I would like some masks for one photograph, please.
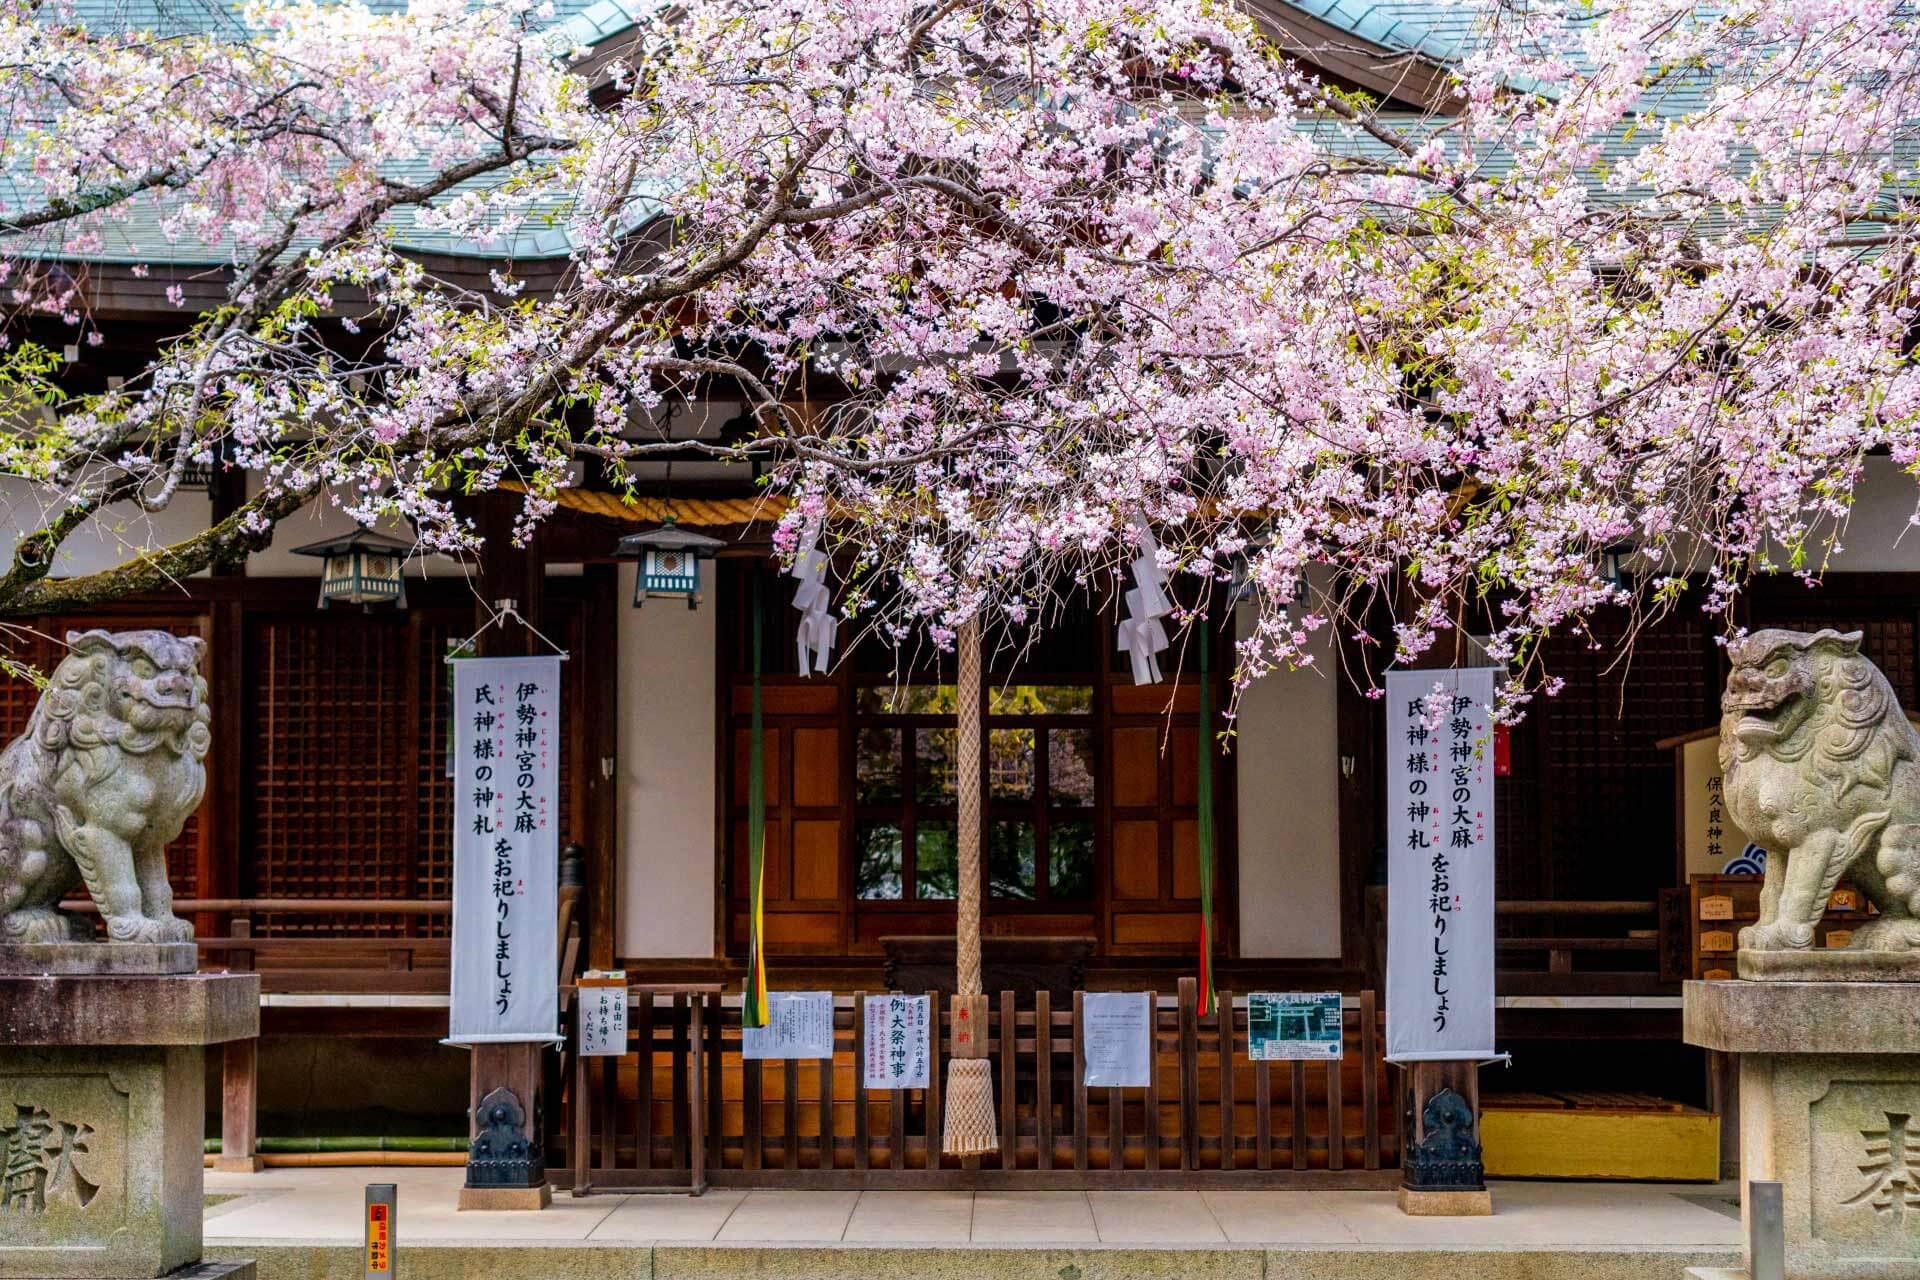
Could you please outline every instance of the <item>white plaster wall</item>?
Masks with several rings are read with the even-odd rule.
[[[1339,896],[1337,686],[1329,648],[1312,667],[1296,671],[1275,670],[1244,693],[1237,725],[1238,851],[1240,952],[1247,958],[1306,959],[1339,958],[1341,925]]]
[[[714,909],[717,858],[715,840],[716,609],[711,596],[693,611],[674,601],[653,601],[639,611],[626,606],[632,595],[634,566],[621,566],[618,652],[619,954],[624,957],[709,958],[715,954]]]
[[[1828,570],[1858,572],[1920,572],[1920,529],[1911,525],[1920,496],[1920,485],[1888,457],[1868,458],[1865,477],[1856,493],[1855,506],[1840,540],[1841,548],[1828,563]]]
[[[270,545],[247,560],[246,574],[255,577],[319,577],[321,561],[292,553],[294,548],[352,532],[358,524],[324,495],[280,522],[275,528]],[[445,555],[415,556],[406,563],[408,579],[470,576],[469,567]],[[375,526],[375,531],[408,543],[414,540],[413,530],[403,521],[393,520]],[[261,486],[258,474],[248,474],[248,496],[258,493]]]
[[[147,513],[131,502],[110,506],[70,534],[56,554],[53,577],[71,577],[102,571],[118,566],[137,554],[166,546],[204,530],[211,516],[211,503],[204,491],[179,491],[164,510]],[[0,567],[10,564],[19,535],[39,528],[55,506],[55,495],[16,477],[0,477]]]

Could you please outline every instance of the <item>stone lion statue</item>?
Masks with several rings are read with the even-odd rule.
[[[90,935],[83,922],[57,909],[62,898],[82,883],[100,909],[110,941],[181,942],[192,939],[192,925],[174,916],[164,851],[202,799],[210,733],[205,681],[198,670],[204,642],[153,629],[116,634],[95,630],[67,634],[69,652],[55,671],[23,734],[0,752],[0,943],[55,942]]]
[[[1740,947],[1749,951],[1808,949],[1835,885],[1845,878],[1879,909],[1880,915],[1852,930],[1851,949],[1901,952],[1920,946],[1920,741],[1882,672],[1859,652],[1861,633],[1762,630],[1731,644],[1732,669],[1724,693],[1719,752],[1729,813],[1742,830],[1770,851],[1763,878],[1759,922],[1740,931]]]

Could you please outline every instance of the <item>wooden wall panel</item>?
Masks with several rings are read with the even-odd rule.
[[[1159,802],[1159,777],[1160,767],[1158,729],[1148,726],[1115,728],[1112,733],[1112,779],[1111,802],[1114,807],[1123,808],[1153,806]]]
[[[1159,852],[1159,823],[1153,820],[1115,820],[1112,826],[1113,866],[1112,888],[1114,898],[1133,900],[1154,900],[1160,897]]]
[[[793,801],[796,806],[832,807],[839,805],[840,795],[839,779],[840,775],[839,735],[836,728],[795,728],[792,737],[794,762],[793,771]]]
[[[839,879],[841,824],[838,820],[796,820],[793,824],[793,897],[797,900],[836,900],[839,893]]]

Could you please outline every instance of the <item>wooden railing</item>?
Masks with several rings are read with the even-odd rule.
[[[393,933],[322,933],[290,932],[256,937],[253,920],[260,915],[325,918],[330,925],[343,917],[445,918],[451,910],[447,900],[258,898],[252,899],[186,899],[175,901],[176,913],[228,916],[227,934],[197,938],[203,966],[225,967],[236,971],[261,973],[264,993],[390,994],[443,994],[447,991],[450,940]]]
[[[1219,1017],[1199,1013],[1193,980],[1184,979],[1177,997],[1156,1000],[1153,1084],[1132,1090],[1085,1087],[1080,998],[1058,1009],[1043,990],[1027,1001],[1003,991],[989,1008],[988,1044],[998,1096],[999,1154],[963,1160],[941,1154],[947,1004],[941,992],[928,992],[941,1015],[930,1030],[930,1086],[924,1090],[868,1091],[864,1081],[864,994],[836,997],[833,1059],[765,1062],[741,1059],[739,1004],[712,992],[637,987],[629,989],[629,1053],[620,1057],[574,1058],[570,1079],[567,1168],[553,1171],[579,1192],[689,1186],[696,1157],[713,1186],[856,1188],[1303,1186],[1381,1188],[1395,1184],[1399,1147],[1374,992],[1364,992],[1344,1014],[1345,1056],[1341,1063],[1253,1062],[1246,1058],[1246,1010],[1222,992]]]
[[[1659,949],[1657,902],[1630,900],[1502,900],[1496,904],[1496,918],[1502,921],[1529,919],[1557,922],[1576,921],[1589,932],[1582,936],[1564,935],[1556,931],[1540,934],[1515,933],[1495,938],[1502,968],[1512,969],[1511,958],[1517,955],[1546,956],[1546,972],[1553,975],[1570,975],[1583,970],[1576,969],[1576,956],[1590,957],[1593,969],[1616,969],[1619,958],[1628,955],[1655,956]],[[1636,920],[1644,922],[1640,931],[1600,932],[1593,922],[1603,920],[1613,924]],[[1656,964],[1641,966],[1648,973],[1656,972]]]
[[[1495,941],[1501,991],[1578,990],[1591,986],[1643,986],[1659,982],[1660,903],[1637,900],[1503,900],[1495,902],[1495,915],[1500,929]],[[1385,886],[1371,886],[1365,894],[1364,933],[1371,940],[1367,971],[1369,981],[1382,983],[1386,960],[1387,910]]]

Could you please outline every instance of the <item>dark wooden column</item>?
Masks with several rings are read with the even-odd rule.
[[[614,764],[617,758],[619,719],[618,688],[618,571],[612,564],[587,565],[583,653],[575,656],[582,669],[576,674],[586,684],[587,733],[582,737],[587,749],[573,767],[585,778],[586,811],[578,838],[586,847],[586,883],[585,948],[588,967],[609,968],[614,965],[617,940],[618,787]]]

